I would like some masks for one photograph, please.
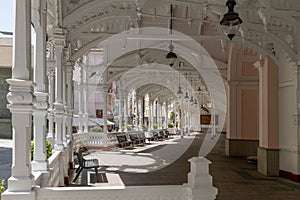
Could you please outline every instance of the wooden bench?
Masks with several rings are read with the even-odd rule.
[[[144,145],[145,143],[145,139],[141,138],[140,138],[138,134],[129,134],[130,139],[134,144],[138,145],[141,144],[139,145]]]
[[[79,149],[76,151],[77,158],[79,163],[79,167],[76,170],[76,175],[74,179],[73,178],[73,182],[77,182],[76,181],[83,169],[87,169],[94,168],[96,176],[97,182],[99,182],[98,172],[99,164],[98,159],[86,159],[83,157],[81,148],[77,148]]]
[[[154,141],[155,140],[162,140],[165,138],[159,133],[154,131],[153,134]]]
[[[132,141],[128,141],[126,135],[117,135],[116,138],[117,136],[118,143],[118,147],[125,147],[132,146],[133,148],[134,144]]]

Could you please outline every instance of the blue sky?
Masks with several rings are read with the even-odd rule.
[[[3,31],[13,31],[13,1],[15,0],[0,0],[0,30]]]

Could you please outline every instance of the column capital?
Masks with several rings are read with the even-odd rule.
[[[48,106],[48,93],[40,92],[34,92],[35,99],[34,104],[34,108],[38,110],[47,110]]]
[[[33,94],[32,96],[33,91],[33,87],[34,85],[32,81],[23,80],[15,79],[9,79],[5,80],[10,84],[9,90],[11,91],[7,94],[7,99],[10,104],[9,106],[8,104],[8,108],[11,109],[14,107],[27,106],[32,106],[33,98]]]

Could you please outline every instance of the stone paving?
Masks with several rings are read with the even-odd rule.
[[[219,200],[286,200],[298,200],[300,196],[300,183],[293,182],[283,178],[277,177],[266,177],[256,172],[256,163],[249,163],[246,159],[240,158],[230,158],[224,155],[224,151],[225,135],[221,135],[220,139],[212,151],[207,157],[212,163],[210,167],[210,172],[213,177],[215,187],[217,187],[219,191],[217,198]],[[93,186],[110,185],[123,185],[127,186],[134,185],[158,185],[179,184],[186,183],[187,179],[186,174],[190,171],[188,159],[191,157],[197,156],[203,139],[203,135],[195,137],[191,143],[190,147],[173,163],[157,171],[153,171],[148,173],[130,173],[122,171],[106,171],[105,166],[100,169],[101,173],[100,173],[103,183],[97,183]],[[0,179],[6,179],[10,176],[11,158],[12,149],[10,147],[12,143],[3,145],[0,140]],[[86,180],[89,173],[94,173],[91,171],[84,171],[76,183],[70,186],[86,186],[88,182],[93,182],[93,180]],[[150,149],[141,151],[144,153],[151,153]],[[156,147],[155,151],[161,149]]]
[[[280,177],[266,177],[260,174],[256,170],[256,164],[248,162],[245,158],[230,158],[226,156],[224,152],[225,136],[223,133],[214,148],[207,157],[212,163],[210,167],[210,172],[213,177],[214,182],[214,186],[218,188],[219,192],[217,198],[219,200],[286,200],[284,199],[293,200],[300,199],[300,183],[296,183]],[[173,184],[173,185],[186,183],[187,179],[186,175],[190,169],[188,159],[198,155],[199,149],[203,140],[203,135],[195,137],[195,138],[186,152],[173,163],[157,171],[153,171],[148,173],[129,173],[122,171],[117,171],[113,174],[114,181],[113,185],[137,186],[146,185],[166,185]],[[111,171],[107,171],[105,166],[101,168],[101,176],[106,177],[106,183],[95,184],[94,186],[108,185],[111,178],[112,173]],[[83,185],[87,184],[86,179],[87,175],[85,171],[82,176],[80,181]],[[120,181],[116,181],[117,178]]]

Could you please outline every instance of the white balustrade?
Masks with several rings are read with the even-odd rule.
[[[64,186],[64,177],[68,176],[69,165],[70,157],[72,151],[72,147],[69,142],[67,146],[63,151],[54,151],[54,152],[48,160],[49,164],[49,168],[50,170],[48,174],[47,181],[46,183],[43,183],[43,173],[39,172],[35,172],[34,174],[35,178],[35,185],[37,185],[43,187],[44,185],[50,187]]]
[[[81,199],[89,200],[93,200],[97,199],[102,200],[109,200],[107,199],[116,200],[156,200],[160,199],[173,200],[192,200],[191,194],[187,186],[183,185],[173,185],[171,186],[144,186],[134,187],[134,186],[122,188],[118,187],[84,187],[48,188],[36,188],[36,200],[70,200],[68,199],[77,200],[83,200]]]
[[[50,174],[48,185],[52,187],[60,186],[59,185],[60,168],[60,156],[61,152],[57,151],[58,152],[54,152],[52,156],[48,159],[49,163],[49,167],[51,170],[51,176]]]

